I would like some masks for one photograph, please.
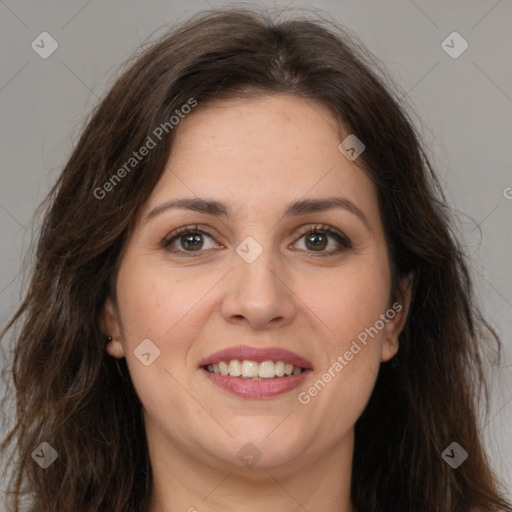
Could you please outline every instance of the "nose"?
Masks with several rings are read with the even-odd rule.
[[[246,260],[237,253],[233,255],[233,267],[227,280],[226,291],[222,304],[221,312],[227,322],[247,325],[256,330],[261,330],[285,326],[293,322],[296,314],[296,307],[297,299],[294,295],[290,276],[284,265],[280,264],[280,259],[270,250],[264,249],[254,261]]]

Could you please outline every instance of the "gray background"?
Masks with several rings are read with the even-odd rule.
[[[292,2],[292,6],[324,11],[356,32],[371,51],[383,61],[421,120],[420,129],[424,136],[450,203],[454,209],[467,251],[471,257],[475,282],[484,311],[501,336],[504,344],[502,373],[493,372],[491,410],[483,429],[491,458],[508,489],[512,489],[512,278],[510,270],[512,251],[511,219],[512,201],[511,144],[512,122],[512,2],[508,0],[437,1],[413,0],[374,1],[340,0],[322,0],[314,3]],[[35,226],[31,222],[34,210],[58,175],[77,138],[86,115],[113,82],[114,74],[122,62],[152,34],[161,35],[165,24],[176,22],[210,6],[230,5],[212,0],[189,0],[185,6],[176,0],[129,1],[0,0],[0,48],[2,63],[0,79],[1,132],[0,245],[0,326],[4,324],[19,302],[26,280],[21,272],[24,255],[28,249]],[[470,46],[460,57],[453,59],[441,48],[441,42],[453,31],[458,31]],[[48,31],[60,46],[49,58],[43,59],[31,48],[31,44],[42,31]],[[8,411],[3,412],[3,425],[9,422]],[[285,6],[268,2],[269,6]]]

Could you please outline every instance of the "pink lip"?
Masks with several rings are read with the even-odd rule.
[[[228,362],[235,359],[240,360],[251,360],[257,362],[261,362],[269,360],[276,361],[280,361],[311,370],[313,366],[309,361],[295,353],[278,347],[259,348],[243,345],[232,347],[216,352],[201,361],[198,366],[201,367],[210,364],[215,364],[224,361]],[[240,380],[235,378],[238,383]]]
[[[204,373],[215,385],[242,398],[262,399],[279,395],[298,387],[307,377],[311,372],[311,370],[304,370],[300,375],[278,377],[266,380],[257,381],[253,380],[245,380],[235,377],[221,375],[210,372],[204,368],[200,368],[200,371]]]

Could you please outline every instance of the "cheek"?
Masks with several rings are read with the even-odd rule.
[[[120,268],[117,285],[119,304],[122,315],[126,359],[132,381],[145,410],[154,418],[160,418],[166,409],[180,410],[187,395],[182,393],[180,384],[184,379],[182,373],[187,370],[183,364],[190,342],[197,334],[185,331],[196,329],[200,322],[191,322],[194,312],[200,311],[200,300],[213,285],[208,279],[183,278],[158,265],[138,264],[133,260],[126,260],[125,266]],[[148,366],[144,365],[135,354],[142,341],[148,339],[158,347],[159,355]]]
[[[173,337],[173,333],[180,331],[186,323],[186,317],[192,310],[198,306],[200,301],[216,283],[218,276],[204,274],[199,277],[188,274],[182,275],[176,271],[171,271],[161,265],[143,266],[128,262],[126,266],[120,269],[118,284],[118,294],[123,315],[123,325],[130,339],[137,337],[153,337],[162,343],[169,337]]]
[[[310,290],[307,305],[322,320],[321,324],[327,326],[320,335],[325,341],[322,362],[322,372],[304,396],[304,400],[316,401],[318,407],[339,411],[343,417],[339,420],[345,425],[356,421],[363,410],[370,396],[380,367],[382,342],[385,335],[380,318],[388,309],[390,278],[386,259],[376,257],[350,266],[348,265],[323,280],[323,285]]]
[[[339,330],[352,331],[356,335],[344,334],[340,335],[332,346],[328,347],[328,356],[325,363],[310,387],[304,390],[299,397],[299,401],[302,405],[311,403],[321,417],[331,418],[336,426],[336,431],[343,433],[353,426],[362,413],[367,404],[372,392],[380,368],[381,343],[382,337],[381,333],[369,335],[363,343],[357,336],[365,331],[352,324],[346,326],[340,323]]]
[[[213,272],[193,275],[190,270],[181,272],[159,264],[138,264],[133,260],[126,260],[126,265],[120,269],[117,286],[125,340],[125,354],[131,377],[138,394],[146,409],[157,413],[172,404],[178,406],[181,399],[179,382],[183,382],[187,377],[190,367],[188,355],[192,341],[199,337],[204,324],[212,313],[211,309],[207,309],[214,287],[219,281],[219,275]],[[144,366],[134,353],[142,341],[147,339],[151,340],[158,348],[159,356],[148,366]],[[169,396],[162,392],[162,387],[177,391]],[[165,398],[166,403],[160,403]]]
[[[390,275],[385,258],[376,257],[358,261],[354,259],[354,263],[340,268],[321,278],[304,282],[305,288],[299,292],[300,296],[307,297],[306,304],[323,322],[328,328],[328,338],[336,340],[334,344],[338,352],[344,352],[355,338],[366,329],[374,325],[381,315],[385,313],[389,305]],[[316,286],[310,286],[313,281]]]

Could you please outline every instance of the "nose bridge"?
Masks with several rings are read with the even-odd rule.
[[[237,276],[244,285],[240,288],[247,289],[250,293],[250,288],[261,294],[263,288],[266,293],[277,294],[279,291],[275,289],[279,287],[278,281],[275,269],[280,266],[277,260],[274,249],[271,245],[271,236],[259,237],[260,240],[265,240],[261,243],[252,236],[247,236],[236,248],[236,254],[234,261],[235,272]]]
[[[229,316],[244,317],[254,325],[258,324],[262,327],[277,317],[283,321],[290,321],[293,315],[294,307],[290,289],[286,284],[286,277],[277,252],[271,245],[270,236],[266,236],[264,244],[260,243],[255,237],[247,236],[236,248],[236,253],[233,257],[232,284],[229,295],[226,299],[224,313]]]

